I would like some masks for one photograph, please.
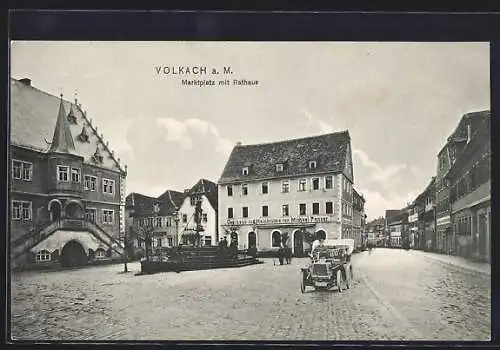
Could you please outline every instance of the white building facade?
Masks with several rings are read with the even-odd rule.
[[[196,233],[195,210],[197,200],[201,200],[202,217],[201,218],[201,225],[204,231],[200,232],[202,245],[216,246],[218,241],[217,190],[217,185],[209,180],[201,179],[197,184],[192,187],[186,195],[179,209],[179,243],[188,244],[188,234]]]
[[[295,255],[301,255],[310,247],[310,242],[306,238],[313,234],[322,235],[327,239],[341,238],[352,231],[352,204],[353,176],[349,133],[344,132],[286,141],[246,146],[238,145],[233,149],[219,182],[218,190],[219,206],[219,231],[221,235],[228,235],[232,232],[237,233],[239,249],[257,248],[259,252],[279,250],[282,234],[288,234],[287,244]]]

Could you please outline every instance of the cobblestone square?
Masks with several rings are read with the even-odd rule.
[[[432,257],[427,253],[379,248],[370,255],[366,252],[354,255],[352,260],[356,282],[352,288],[341,293],[334,291],[313,291],[309,287],[305,294],[300,293],[300,267],[307,263],[307,259],[294,259],[291,265],[274,266],[271,259],[266,259],[264,264],[241,268],[134,276],[140,269],[138,262],[129,266],[131,273],[123,274],[123,265],[113,265],[68,271],[19,273],[12,276],[12,338],[20,340],[325,340],[490,340],[490,276],[459,264],[445,263]]]

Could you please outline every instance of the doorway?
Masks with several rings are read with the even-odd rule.
[[[61,207],[61,203],[56,200],[54,200],[50,205],[49,209],[50,213],[50,217],[51,221],[56,221],[60,219],[61,217],[61,212],[62,208]]]
[[[303,232],[299,230],[297,230],[296,232],[295,230],[293,241],[294,253],[295,257],[302,257],[304,253],[303,240]]]
[[[255,232],[249,232],[248,235],[248,247],[249,249],[256,248],[256,236]]]
[[[62,267],[68,267],[83,266],[88,264],[88,258],[82,245],[75,240],[71,240],[64,246],[61,252],[60,261]]]

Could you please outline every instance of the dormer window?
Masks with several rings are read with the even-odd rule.
[[[316,169],[317,165],[317,162],[315,161],[309,161],[309,168],[312,169]]]
[[[160,205],[157,203],[155,203],[153,209],[155,214],[156,214],[158,213],[160,209]]]
[[[82,130],[78,137],[82,142],[89,142],[89,136],[88,134],[85,125],[84,127],[83,125]]]
[[[276,172],[283,172],[283,163],[279,163],[277,164],[276,165]]]
[[[73,112],[73,108],[71,106],[71,109],[67,116],[67,120],[71,123],[73,124],[77,124],[77,119]]]
[[[99,147],[97,147],[95,152],[93,156],[93,158],[94,162],[99,163],[103,163],[103,157],[99,149]]]
[[[242,170],[242,175],[246,176],[247,175],[249,174],[249,167],[243,167]]]

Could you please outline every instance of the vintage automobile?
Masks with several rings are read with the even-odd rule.
[[[354,247],[354,240],[350,239],[343,239],[341,240],[333,240],[325,241],[323,247],[316,250],[312,253],[311,262],[307,267],[301,268],[301,292],[305,293],[307,285],[313,287],[315,290],[322,289],[328,290],[334,287],[341,293],[344,286],[348,290],[352,284],[353,278],[353,273],[350,260]]]

